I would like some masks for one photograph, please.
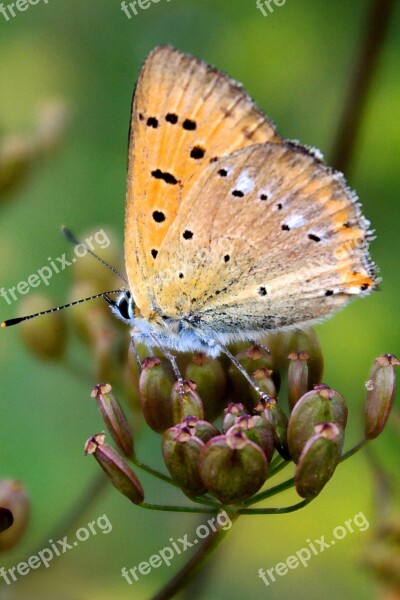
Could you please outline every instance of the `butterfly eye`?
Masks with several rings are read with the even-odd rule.
[[[130,321],[133,317],[133,303],[131,294],[128,292],[124,292],[118,299],[116,303],[116,308],[120,317],[124,320]]]

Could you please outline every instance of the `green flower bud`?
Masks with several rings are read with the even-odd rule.
[[[115,488],[128,498],[135,504],[140,504],[144,499],[144,491],[139,481],[129,465],[126,462],[116,451],[105,443],[105,434],[98,434],[88,439],[85,445],[85,455],[92,454],[99,464]]]
[[[201,399],[195,390],[196,390],[196,384],[188,380],[183,382],[183,388],[179,381],[175,383],[172,390],[171,395],[172,415],[173,423],[176,424],[180,423],[184,417],[191,416],[197,417],[199,419],[204,419],[204,411]]]
[[[190,416],[186,416],[182,421],[179,426],[189,427],[191,434],[195,436],[205,443],[210,439],[215,436],[220,435],[220,432],[210,423],[204,420],[201,420],[196,417]]]
[[[302,329],[298,329],[271,334],[266,339],[265,343],[271,351],[273,358],[273,364],[271,368],[277,370],[286,370],[289,365],[289,361],[288,356],[293,352],[304,352],[308,354],[310,358],[308,365],[309,369],[308,389],[312,389],[313,385],[318,384],[322,381],[323,370],[324,364],[322,350],[316,333],[314,329],[310,327],[303,327]]]
[[[91,396],[96,399],[97,404],[106,425],[114,441],[127,458],[133,458],[134,454],[132,434],[128,423],[121,407],[115,397],[111,393],[112,389],[110,384],[97,384],[92,390]]]
[[[271,399],[267,402],[260,401],[255,410],[271,425],[274,436],[274,443],[277,450],[282,457],[286,460],[290,460],[290,455],[287,440],[287,436],[288,420],[285,414],[280,407],[276,399]]]
[[[395,372],[394,367],[399,365],[400,361],[393,355],[385,354],[375,359],[371,370],[369,380],[366,385],[367,391],[365,410],[365,435],[367,439],[375,439],[382,431],[388,419],[393,403],[395,392]]]
[[[225,414],[223,422],[222,429],[223,433],[226,433],[236,422],[238,417],[247,413],[242,403],[229,403],[225,410],[224,409]]]
[[[161,433],[173,425],[171,394],[175,379],[173,371],[169,362],[155,357],[148,357],[143,363],[139,383],[140,398],[143,414],[148,425],[157,433]]]
[[[179,484],[186,495],[190,496],[204,494],[207,490],[200,477],[198,464],[199,456],[204,444],[199,438],[194,435],[190,428],[183,424],[171,428],[164,432],[162,439],[162,451],[165,463],[173,479]]]
[[[5,510],[11,511],[11,520],[9,514],[3,511],[3,526],[8,525],[0,534],[0,552],[8,551],[16,545],[24,535],[30,520],[30,502],[26,491],[22,483],[14,480],[4,479],[0,481],[0,506]]]
[[[337,392],[325,385],[317,385],[315,389],[305,394],[295,405],[290,416],[287,436],[290,454],[294,462],[297,463],[305,445],[310,438],[315,434],[314,427],[317,423],[324,422],[329,422],[336,423],[340,428],[345,429],[347,421],[347,406],[343,397]]]
[[[257,369],[251,374],[254,381],[257,386],[263,393],[272,398],[275,398],[277,395],[277,390],[273,380],[273,371],[269,369],[264,368]],[[249,395],[251,396],[251,400],[248,404],[250,409],[253,410],[255,406],[259,403],[260,399],[259,393],[253,388],[249,385]]]
[[[67,334],[66,317],[64,311],[58,311],[42,317],[35,318],[22,322],[18,328],[25,346],[36,356],[41,359],[60,360],[63,358],[67,343]],[[24,298],[20,305],[19,310],[21,316],[33,314],[52,308],[57,304],[47,295],[35,293]]]
[[[234,504],[242,501],[254,495],[265,482],[268,466],[265,454],[258,445],[247,439],[243,432],[238,431],[212,438],[202,449],[199,459],[199,464],[201,479],[212,494],[223,504]]]
[[[309,373],[308,363],[310,358],[308,354],[304,352],[291,352],[288,357],[290,361],[288,372],[288,402],[290,411],[292,410],[297,402],[309,389],[308,385]]]
[[[272,354],[266,350],[256,345],[253,345],[236,355],[236,358],[245,370],[251,375],[255,372],[261,369],[266,369],[270,370],[273,362]],[[255,390],[249,384],[234,364],[231,364],[228,371],[232,389],[232,397],[235,402],[244,404],[250,410],[254,407],[254,394]],[[272,375],[276,389],[279,389],[280,381],[279,372],[275,371]],[[260,399],[257,396],[257,401]]]
[[[226,402],[227,380],[223,367],[218,359],[213,359],[202,353],[198,353],[193,356],[185,371],[185,379],[196,382],[196,390],[202,400],[205,417],[208,421],[214,421],[222,412]]]
[[[274,442],[274,432],[271,424],[264,418],[258,415],[251,416],[249,415],[244,415],[237,418],[237,422],[228,430],[227,434],[232,434],[240,430],[243,432],[247,439],[256,443],[264,452],[269,466],[275,449]]]
[[[315,425],[315,434],[306,443],[298,461],[295,476],[295,486],[298,493],[301,497],[309,499],[316,497],[331,478],[340,460],[344,437],[342,428],[336,424],[324,422]]]

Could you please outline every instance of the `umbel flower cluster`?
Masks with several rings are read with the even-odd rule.
[[[234,365],[224,366],[220,360],[196,354],[187,365],[183,385],[175,381],[174,374],[166,359],[150,356],[143,361],[139,384],[140,401],[146,422],[155,431],[161,434],[161,447],[164,460],[172,479],[191,500],[202,503],[210,510],[233,508],[239,513],[251,513],[250,506],[294,485],[302,501],[283,510],[295,510],[315,498],[331,478],[339,462],[380,434],[388,417],[394,396],[394,368],[400,361],[392,355],[383,355],[375,360],[367,384],[365,411],[365,437],[355,449],[342,454],[348,410],[343,395],[318,381],[322,372],[322,357],[314,332],[281,335],[280,346],[303,344],[288,354],[287,387],[288,417],[278,400],[281,372],[277,369],[273,353],[263,347],[251,345],[237,353],[236,358],[254,379],[267,398],[262,400]],[[119,453],[105,443],[105,434],[94,435],[86,444],[86,452],[94,456],[117,489],[139,505],[144,501],[144,491],[128,463],[129,458],[135,463],[132,438],[127,421],[108,384],[99,384],[92,392]],[[295,464],[295,477],[278,486],[259,491],[270,478],[291,462]]]

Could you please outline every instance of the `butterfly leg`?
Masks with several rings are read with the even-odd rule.
[[[180,387],[183,393],[184,386],[183,388],[183,378],[181,374],[175,358],[171,353],[162,346],[158,339],[154,334],[150,333],[151,337],[155,343],[155,344],[161,351],[164,355],[170,362]]]
[[[135,341],[133,336],[131,336],[131,348],[134,356],[140,373],[142,369],[142,364],[136,345]]]
[[[234,365],[242,374],[247,380],[250,384],[265,402],[271,401],[271,397],[263,392],[255,383],[251,377],[235,357],[228,349],[228,348],[220,344],[218,344],[222,351],[231,361]]]

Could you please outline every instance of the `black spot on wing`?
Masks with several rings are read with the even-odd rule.
[[[153,220],[159,223],[164,222],[166,218],[164,213],[156,210],[156,211],[153,212]]]
[[[165,119],[168,123],[172,124],[176,124],[178,121],[178,117],[176,114],[172,113],[168,113],[165,117]]]
[[[158,169],[151,171],[151,174],[154,178],[163,180],[164,182],[168,184],[175,185],[178,183],[178,180],[171,174],[167,172],[163,172],[159,169]]]
[[[190,153],[190,157],[194,159],[200,159],[204,157],[205,153],[205,149],[199,146],[195,146],[191,151]]]
[[[149,117],[147,120],[147,126],[154,128],[157,128],[158,126],[158,119],[154,117]]]
[[[193,131],[194,130],[198,127],[197,126],[196,122],[190,119],[185,119],[182,125],[185,130]]]

